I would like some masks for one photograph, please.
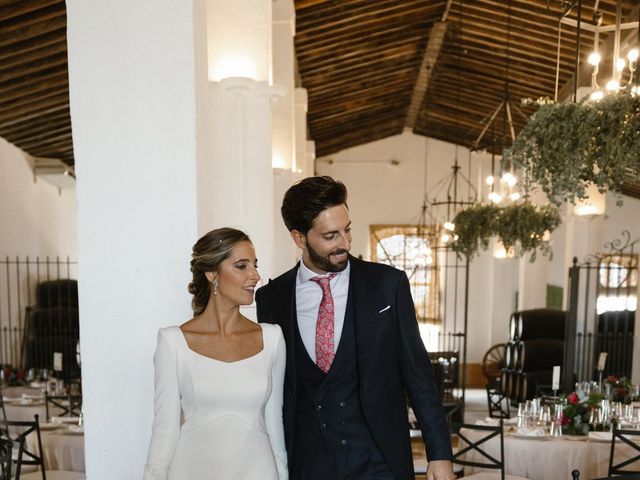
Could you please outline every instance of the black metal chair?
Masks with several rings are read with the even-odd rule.
[[[53,407],[55,407],[59,410],[55,412],[55,416],[66,417],[79,417],[82,410],[82,397],[78,396],[66,395],[54,396],[46,395],[46,405],[45,407],[47,420],[51,418],[53,411]]]
[[[13,442],[8,438],[0,437],[0,480],[10,480],[12,477],[12,460]]]
[[[39,415],[34,415],[34,421],[6,421],[7,427],[13,427],[13,431],[20,432],[12,436],[9,431],[5,432],[9,437],[13,444],[18,446],[17,458],[13,458],[16,465],[15,474],[15,480],[85,480],[86,476],[82,473],[57,470],[45,470],[45,463],[39,424]],[[30,435],[36,435],[36,441],[35,448],[30,448],[27,444],[27,437]],[[32,466],[37,469],[31,472],[23,473],[23,466]]]
[[[609,476],[617,475],[640,474],[640,445],[629,438],[640,438],[640,431],[632,430],[626,430],[614,428],[612,435],[611,448],[608,473]],[[629,446],[633,452],[633,456],[629,458],[629,457],[617,463],[614,463],[615,459],[616,444],[621,442]],[[634,469],[632,470],[625,468],[634,464],[636,464]]]
[[[458,465],[486,469],[499,470],[493,474],[488,474],[497,479],[504,480],[525,480],[524,477],[509,475],[505,476],[504,452],[503,421],[501,419],[498,426],[490,426],[467,424],[463,424],[458,434],[459,440],[464,442],[464,447],[461,443],[461,448],[453,456],[453,463]],[[496,437],[499,442],[499,459],[487,452],[488,442]],[[465,433],[464,430],[472,430],[487,433],[481,438],[475,441],[471,440]],[[483,478],[488,478],[487,472],[482,472],[467,476],[461,477],[464,479],[472,479],[477,476]],[[481,458],[480,460],[471,459],[467,459],[466,456],[476,452]]]
[[[509,400],[504,393],[503,389],[499,385],[496,389],[488,384],[486,386],[487,398],[490,418],[496,418],[503,419],[510,418],[510,407]],[[506,409],[502,406],[506,404]]]
[[[16,464],[15,475],[15,479],[19,480],[24,466],[34,466],[42,472],[42,478],[46,480],[45,473],[44,461],[41,454],[42,450],[41,438],[40,433],[38,415],[35,415],[34,421],[6,421],[7,429],[5,433],[13,443],[13,445],[18,447],[17,456],[14,460]],[[36,434],[37,446],[37,451],[27,448],[27,437],[32,434]],[[19,432],[12,435],[11,431]]]

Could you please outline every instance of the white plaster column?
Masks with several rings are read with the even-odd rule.
[[[302,174],[304,177],[313,175],[313,170],[309,171],[306,159],[307,155],[307,122],[308,100],[308,95],[306,89],[302,88],[295,88],[295,120],[294,124],[295,128],[295,163],[293,167],[294,171]]]
[[[202,206],[206,211],[202,223],[207,225],[207,229],[229,226],[244,230],[253,239],[263,278],[272,275],[274,250],[273,226],[272,139],[272,98],[282,96],[282,89],[272,87],[272,0],[207,0],[206,5],[208,58],[209,94],[207,113],[208,132],[207,151],[210,158],[208,175],[201,179],[199,189],[207,191],[208,203]]]
[[[293,0],[274,0],[273,6],[273,81],[275,85],[284,87],[285,91],[283,97],[273,105],[273,152],[272,163],[273,167],[286,170],[293,170],[295,162],[294,110],[294,63],[295,55],[293,38],[295,34],[295,11]]]
[[[306,143],[306,152],[305,161],[303,169],[303,176],[311,176],[315,175],[315,163],[316,157],[315,142],[309,139]]]
[[[158,327],[181,323],[191,317],[188,291],[190,249],[197,237],[197,160],[198,154],[196,105],[202,102],[198,72],[205,72],[204,5],[201,0],[176,0],[163,2],[161,9],[155,0],[94,2],[67,0],[67,8],[70,103],[77,177],[80,326],[84,403],[86,473],[91,480],[141,479],[148,448],[153,414],[153,355]]]

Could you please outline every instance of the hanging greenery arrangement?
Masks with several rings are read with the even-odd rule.
[[[528,252],[531,253],[531,261],[535,260],[538,251],[545,255],[551,255],[548,235],[558,227],[561,221],[560,215],[556,209],[550,206],[538,207],[528,202],[521,202],[501,207],[493,204],[487,205],[478,203],[458,213],[454,219],[455,231],[450,247],[459,254],[472,258],[480,248],[487,250],[491,237],[497,237],[503,244],[506,250],[515,249],[521,256]]]
[[[586,198],[589,184],[595,184],[601,193],[608,191],[620,191],[622,184],[626,179],[640,176],[640,98],[628,89],[609,95],[598,101],[583,101],[579,103],[555,103],[546,99],[539,100],[540,109],[533,114],[510,148],[505,150],[503,158],[503,168],[512,165],[522,169],[525,180],[525,190],[533,183],[538,184],[547,195],[551,202],[558,205],[564,201],[574,202]]]

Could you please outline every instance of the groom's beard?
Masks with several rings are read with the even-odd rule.
[[[348,266],[348,259],[342,262],[332,263],[330,259],[330,255],[336,255],[344,253],[348,253],[348,251],[344,249],[339,249],[332,251],[329,255],[325,256],[320,255],[317,251],[316,252],[307,240],[306,245],[310,261],[319,269],[326,272],[341,272]]]

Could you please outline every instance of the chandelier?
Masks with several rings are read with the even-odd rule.
[[[632,93],[638,93],[638,86],[633,86],[639,53],[637,45],[629,48],[625,55],[621,54],[621,30],[638,29],[638,21],[622,23],[622,0],[617,0],[615,26],[602,26],[602,13],[597,10],[598,0],[594,8],[593,25],[587,24],[586,29],[594,32],[593,50],[588,57],[588,63],[592,66],[591,81],[592,92],[590,98],[595,101],[602,99],[606,93],[614,93],[623,88],[632,87]],[[602,56],[600,52],[600,33],[614,30],[612,58],[612,70],[611,77],[602,85],[598,83],[598,78]]]

